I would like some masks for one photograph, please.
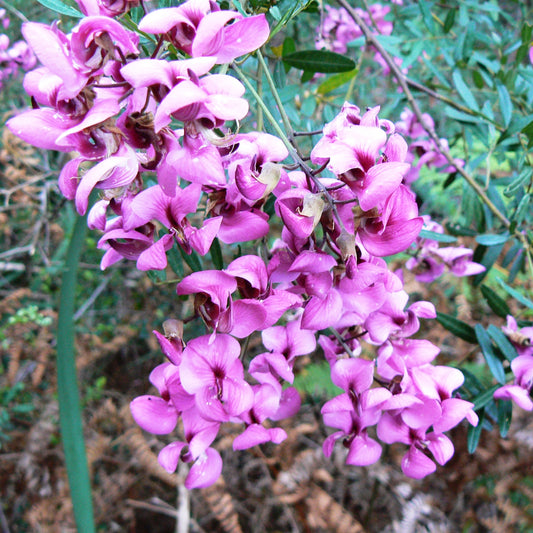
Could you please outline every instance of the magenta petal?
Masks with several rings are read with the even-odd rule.
[[[220,227],[218,235],[220,241],[226,244],[231,244],[253,240],[264,237],[268,232],[270,228],[267,220],[265,220],[265,215],[250,211],[239,211],[232,215],[224,216],[223,221]]]
[[[364,188],[359,192],[358,196],[360,205],[363,210],[367,211],[375,207],[386,199],[402,182],[403,177],[409,168],[409,165],[405,163],[387,162],[373,166],[369,169],[364,180]]]
[[[261,47],[267,40],[269,36],[269,27],[264,14],[261,14],[256,16],[245,18],[234,23],[224,29],[224,43],[217,55],[217,63],[228,63],[246,53],[249,53]]]
[[[350,446],[346,461],[347,464],[359,466],[367,466],[375,463],[380,457],[382,449],[378,442],[364,434],[360,435],[356,435]]]
[[[70,142],[60,146],[57,142],[57,138],[66,130],[78,122],[77,121],[61,118],[54,109],[46,108],[42,108],[23,112],[8,120],[6,125],[11,132],[26,142],[38,148],[48,150],[55,150],[68,152],[74,150],[76,146],[74,142]]]
[[[72,98],[78,94],[85,84],[87,78],[74,68],[71,60],[68,56],[64,43],[62,43],[58,33],[44,24],[35,22],[28,22],[22,25],[22,32],[27,42],[43,65],[63,80],[64,86],[61,91],[63,99],[67,99]]]
[[[409,450],[402,460],[401,467],[406,476],[416,479],[420,479],[432,473],[436,470],[436,464],[421,451],[413,446]]]
[[[209,448],[194,463],[186,479],[184,484],[187,489],[200,488],[204,488],[212,485],[221,474],[223,463],[220,455],[214,448]]]
[[[246,428],[245,431],[236,437],[233,442],[233,450],[241,450],[250,448],[256,445],[262,444],[270,441],[270,436],[268,430],[260,424],[252,424]]]
[[[283,390],[280,401],[280,405],[276,413],[270,417],[270,419],[276,421],[291,417],[295,415],[299,411],[301,404],[301,399],[299,394],[297,390],[293,387],[289,387]]]
[[[302,318],[302,329],[319,330],[334,326],[341,317],[342,313],[342,299],[337,290],[333,289],[323,298],[314,296],[309,300],[305,308]]]
[[[187,237],[192,248],[201,255],[205,255],[209,251],[222,223],[222,217],[218,216],[204,221],[202,228],[198,229],[194,228],[188,235]]]
[[[422,229],[423,221],[422,216],[409,220],[388,225],[381,234],[371,233],[364,231],[358,232],[364,247],[368,252],[379,257],[393,255],[402,251],[406,250],[415,239]]]
[[[241,338],[247,337],[247,336],[256,331],[263,329],[267,315],[267,311],[260,301],[248,299],[234,301],[233,306],[234,325],[231,331],[232,335]]]
[[[172,473],[176,471],[177,466],[179,462],[180,456],[183,449],[186,445],[186,443],[177,441],[171,443],[163,448],[158,455],[158,462],[167,472]]]
[[[173,431],[177,423],[178,418],[178,414],[175,408],[166,401],[159,397],[148,395],[135,398],[130,404],[130,409],[135,422],[144,430],[154,434],[167,434]]]
[[[332,382],[339,387],[346,391],[352,390],[359,394],[370,388],[373,382],[374,361],[357,358],[358,359],[343,359],[336,362],[333,367],[331,373]]]
[[[431,432],[433,433],[427,434],[428,444],[428,448],[432,453],[436,460],[440,465],[444,465],[453,455],[454,451],[454,447],[452,441],[445,435]]]

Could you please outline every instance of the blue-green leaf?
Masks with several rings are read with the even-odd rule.
[[[484,234],[476,236],[475,240],[480,244],[487,247],[500,245],[506,243],[510,236],[508,232],[501,234]]]
[[[443,313],[437,312],[436,320],[446,329],[458,337],[464,340],[473,344],[477,344],[477,340],[474,328],[452,316]]]
[[[474,453],[478,445],[483,426],[485,415],[484,408],[478,413],[479,419],[477,426],[471,426],[468,431],[467,438],[467,449],[470,454]]]
[[[507,337],[500,328],[496,327],[494,324],[490,324],[487,329],[488,333],[502,353],[507,360],[511,361],[518,356],[515,346],[511,343]]]
[[[501,82],[497,81],[496,84],[498,92],[500,109],[502,114],[503,122],[504,126],[508,127],[512,117],[512,102],[508,91],[506,87]]]
[[[481,324],[476,324],[475,329],[475,333],[488,366],[496,380],[503,385],[506,383],[505,372],[503,365],[494,352],[493,346],[489,336]]]
[[[320,72],[321,73],[328,73],[347,72],[355,69],[356,66],[354,61],[347,57],[327,50],[304,50],[285,55],[281,58],[284,62],[292,67],[297,68],[312,73]]]
[[[419,234],[419,238],[428,239],[440,242],[447,243],[453,243],[457,241],[457,238],[453,236],[439,233],[433,231],[422,229]]]
[[[506,301],[502,298],[492,289],[486,285],[481,285],[480,289],[489,306],[495,314],[503,318],[510,314],[510,310],[508,305]]]
[[[520,293],[520,292],[506,284],[502,279],[498,279],[498,281],[503,288],[512,296],[518,301],[527,307],[533,310],[533,301],[532,301]]]
[[[505,438],[507,436],[510,426],[512,418],[512,402],[509,400],[498,400],[497,405],[497,419],[501,437]]]
[[[475,111],[479,112],[480,108],[473,94],[465,82],[459,70],[455,70],[452,76],[453,82],[459,94],[469,108]]]
[[[58,13],[76,18],[81,18],[84,16],[82,12],[75,8],[66,4],[60,0],[37,0],[40,4],[49,9]]]

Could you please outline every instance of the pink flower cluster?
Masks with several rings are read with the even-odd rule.
[[[428,238],[423,238],[418,236],[415,241],[416,248],[414,256],[407,260],[405,264],[406,268],[414,272],[416,280],[421,282],[430,283],[439,277],[447,270],[457,277],[475,275],[483,272],[486,270],[484,266],[471,260],[473,256],[473,250],[462,246],[440,246],[438,241]],[[427,216],[423,216],[424,222],[424,229],[431,231],[435,233],[444,234],[444,228],[439,224]]]
[[[324,5],[325,14],[317,31],[315,43],[317,49],[324,49],[343,54],[347,52],[347,44],[364,35],[359,27],[344,8],[335,8],[328,5]],[[373,29],[377,34],[388,35],[392,33],[393,25],[391,21],[385,18],[390,11],[390,6],[374,3],[369,6],[369,11],[357,7],[355,10],[368,26]],[[380,53],[376,52],[373,59],[382,67],[385,74],[390,73],[390,69]],[[394,58],[397,64],[400,68],[402,63],[400,58]]]
[[[401,120],[395,124],[397,131],[409,139],[409,154],[407,159],[412,165],[417,158],[416,165],[411,166],[410,170],[406,176],[406,183],[410,184],[419,178],[420,171],[424,166],[436,169],[444,173],[452,173],[456,172],[455,166],[451,166],[438,148],[433,140],[429,139],[426,131],[415,115],[410,109],[406,108],[401,114]],[[429,114],[424,113],[423,118],[427,125],[434,129],[434,121]],[[455,159],[455,163],[461,167],[464,166],[464,161],[460,159]],[[448,148],[448,141],[442,137],[440,141],[443,146]]]
[[[7,127],[34,146],[79,154],[60,171],[59,187],[66,198],[73,200],[80,215],[87,212],[92,189],[100,190],[100,198],[88,212],[88,226],[102,231],[103,269],[123,258],[135,261],[139,270],[165,269],[168,250],[177,245],[186,253],[207,254],[215,238],[228,245],[264,238],[281,225],[281,232],[264,254],[238,256],[225,269],[194,272],[177,283],[177,294],[194,297],[194,314],[205,323],[207,334],[185,342],[178,323],[168,323],[165,335],[155,333],[168,361],[154,369],[149,378],[160,394],[140,396],[131,403],[132,414],[142,428],[156,434],[171,434],[181,419],[185,438],[165,446],[158,457],[163,467],[172,472],[180,461],[192,464],[185,486],[202,488],[214,482],[223,467],[219,453],[211,447],[223,422],[240,423],[245,427],[232,445],[236,451],[266,442],[280,443],[287,435],[272,423],[297,413],[301,399],[293,386],[296,358],[315,351],[317,340],[331,368],[332,381],[345,392],[323,405],[324,423],[338,430],[323,443],[327,456],[338,439],[349,449],[347,463],[366,466],[379,459],[382,443],[400,442],[408,447],[402,466],[407,475],[420,478],[435,470],[435,463],[444,464],[453,454],[453,446],[444,433],[464,419],[477,424],[472,404],[456,396],[464,377],[459,370],[431,364],[440,350],[428,341],[412,337],[419,331],[420,319],[435,318],[435,308],[428,302],[409,303],[401,276],[390,271],[383,257],[407,250],[423,226],[413,192],[403,183],[410,169],[407,144],[392,122],[378,118],[379,106],[364,111],[346,102],[338,116],[323,128],[323,135],[310,154],[317,171],[303,164],[290,173],[281,165],[290,152],[279,138],[260,132],[231,134],[226,122],[243,120],[249,110],[243,85],[232,76],[210,71],[258,48],[266,42],[270,33],[264,15],[246,17],[205,0],[190,0],[179,6],[150,12],[139,23],[140,31],[155,36],[152,57],[142,59],[137,36],[108,14],[128,8],[131,2],[85,2],[79,3],[88,14],[67,36],[56,27],[35,23],[24,24],[23,33],[43,65],[25,75],[24,86],[37,106],[10,120]],[[260,331],[265,351],[249,359],[237,341]],[[276,218],[274,225],[263,207],[272,194]],[[157,55],[170,46],[179,52],[179,59],[169,60]],[[320,176],[320,168],[329,170],[329,177]]]
[[[518,354],[511,362],[511,369],[515,378],[514,383],[507,384],[495,391],[494,398],[505,400],[511,400],[524,410],[533,411],[533,401],[530,396],[533,391],[533,327],[526,327],[519,329],[516,321],[514,317],[507,315],[507,324],[502,329],[515,347]]]
[[[33,68],[36,63],[36,58],[29,46],[23,41],[17,41],[11,45],[9,37],[5,34],[0,33],[0,88],[3,86],[5,81],[16,76],[20,69],[27,71]],[[10,21],[6,16],[6,11],[0,8],[0,24],[3,29],[8,29]]]

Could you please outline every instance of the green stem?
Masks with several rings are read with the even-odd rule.
[[[271,91],[279,111],[286,131],[291,144],[294,143],[293,134],[293,130],[288,116],[285,111],[284,107],[278,92],[275,85],[274,81],[267,66],[263,56],[259,50],[256,52],[259,63],[262,67],[263,71],[265,75]]]
[[[241,80],[254,97],[279,137],[285,145],[288,151],[290,156],[293,160],[301,168],[308,178],[315,184],[317,188],[325,197],[340,227],[345,230],[344,225],[339,215],[333,199],[326,188],[314,174],[305,162],[280,126],[275,118],[253,86],[246,75],[240,69],[234,62],[231,66],[235,71]],[[271,86],[273,94],[277,95],[277,91],[275,91],[275,87]],[[278,95],[276,100],[283,109]],[[291,132],[292,130],[289,122],[288,126]]]
[[[59,408],[59,419],[66,465],[76,524],[78,533],[94,533],[95,529],[94,523],[92,498],[83,432],[80,398],[76,374],[74,343],[74,326],[73,322],[78,265],[87,230],[86,217],[77,217],[69,245],[63,273],[60,295],[57,337],[57,381]]]

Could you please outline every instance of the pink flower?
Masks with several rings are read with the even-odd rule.
[[[525,410],[529,411],[533,411],[533,401],[531,398],[531,392],[533,389],[533,355],[521,355],[512,360],[511,364],[511,368],[515,377],[514,383],[505,385],[496,390],[494,394],[494,398],[499,399],[512,400],[520,407]]]

